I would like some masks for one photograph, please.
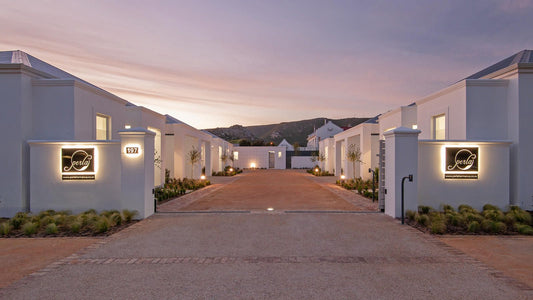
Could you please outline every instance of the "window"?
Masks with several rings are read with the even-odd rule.
[[[97,114],[96,117],[96,140],[109,140],[111,139],[110,132],[110,117],[105,115]]]
[[[433,117],[433,138],[436,140],[442,140],[446,139],[446,135],[445,114],[444,114]]]
[[[282,152],[278,152],[278,158],[281,158],[282,156]]]
[[[239,155],[237,154],[240,154],[236,151],[233,152],[234,160],[238,160],[239,158],[238,159]]]

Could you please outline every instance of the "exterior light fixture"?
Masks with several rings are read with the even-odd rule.
[[[229,171],[232,172],[234,171],[233,168],[229,168]]]
[[[206,178],[206,176],[202,174],[200,177],[201,180],[205,180]]]
[[[126,129],[131,129],[131,125],[127,124],[123,127]]]
[[[319,168],[315,168],[315,172],[318,173],[319,172]]]
[[[250,165],[252,169],[255,169],[256,168],[256,164],[255,163],[251,163],[251,165]]]
[[[266,209],[268,210],[266,211],[274,211],[274,208],[270,207]]]
[[[346,177],[343,173],[340,177],[341,180],[345,180]]]

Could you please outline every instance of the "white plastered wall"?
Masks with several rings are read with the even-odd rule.
[[[438,209],[444,204],[449,204],[456,208],[462,204],[467,204],[479,210],[486,204],[492,204],[504,209],[509,205],[509,150],[510,142],[488,142],[462,141],[458,142],[450,141],[426,141],[419,141],[418,172],[418,203]],[[442,147],[446,145],[450,146],[461,145],[467,147],[479,146],[479,157],[478,166],[479,170],[478,179],[444,179]]]

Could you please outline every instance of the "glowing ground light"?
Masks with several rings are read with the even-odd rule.
[[[317,168],[315,168],[315,172],[318,173],[319,171],[319,169]]]
[[[256,168],[256,164],[255,163],[251,163],[251,168]]]
[[[345,178],[345,175],[341,175],[340,178],[342,180],[346,179]]]
[[[266,209],[268,210],[266,211],[274,211],[274,208],[270,207]]]
[[[205,180],[206,178],[206,176],[205,175],[201,175],[200,178],[201,180]]]

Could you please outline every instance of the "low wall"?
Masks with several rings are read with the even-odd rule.
[[[262,168],[269,169],[269,152],[273,152],[274,156],[274,169],[286,169],[286,147],[266,146],[240,146],[238,147],[234,147],[233,151],[238,153],[238,158],[234,162],[234,166],[242,169],[253,168]]]
[[[116,209],[122,209],[121,200],[121,155],[120,142],[30,142],[30,210],[35,213],[46,209],[63,210],[72,210],[75,214],[89,209],[103,210]],[[94,157],[95,169],[94,180],[64,180],[61,168],[61,148],[75,146],[81,148],[94,147]]]
[[[74,213],[79,213],[92,208],[98,211],[115,209],[120,210],[125,209],[138,211],[137,218],[145,218],[154,213],[154,199],[152,193],[154,182],[154,133],[142,128],[136,128],[119,131],[121,141],[28,141],[30,148],[30,184],[29,188],[30,200],[29,210],[34,213],[49,209],[58,210],[70,210]]]
[[[291,159],[291,168],[294,169],[301,169],[305,168],[306,169],[310,169],[314,167],[316,165],[318,165],[318,162],[313,162],[311,159],[313,158],[310,156],[292,156]]]
[[[492,204],[504,209],[510,203],[509,192],[510,156],[510,142],[483,142],[470,141],[466,142],[442,141],[419,141],[418,170],[418,205],[426,205],[438,209],[443,204],[449,204],[456,208],[462,204],[467,204],[478,210],[482,209],[484,204]],[[465,167],[467,176],[462,175],[461,171],[446,175],[447,169],[453,167],[454,163],[446,166],[446,147],[454,147],[460,149],[477,149],[476,157],[477,161],[477,171],[471,171],[475,168]],[[470,178],[452,178],[454,177],[472,177]]]

